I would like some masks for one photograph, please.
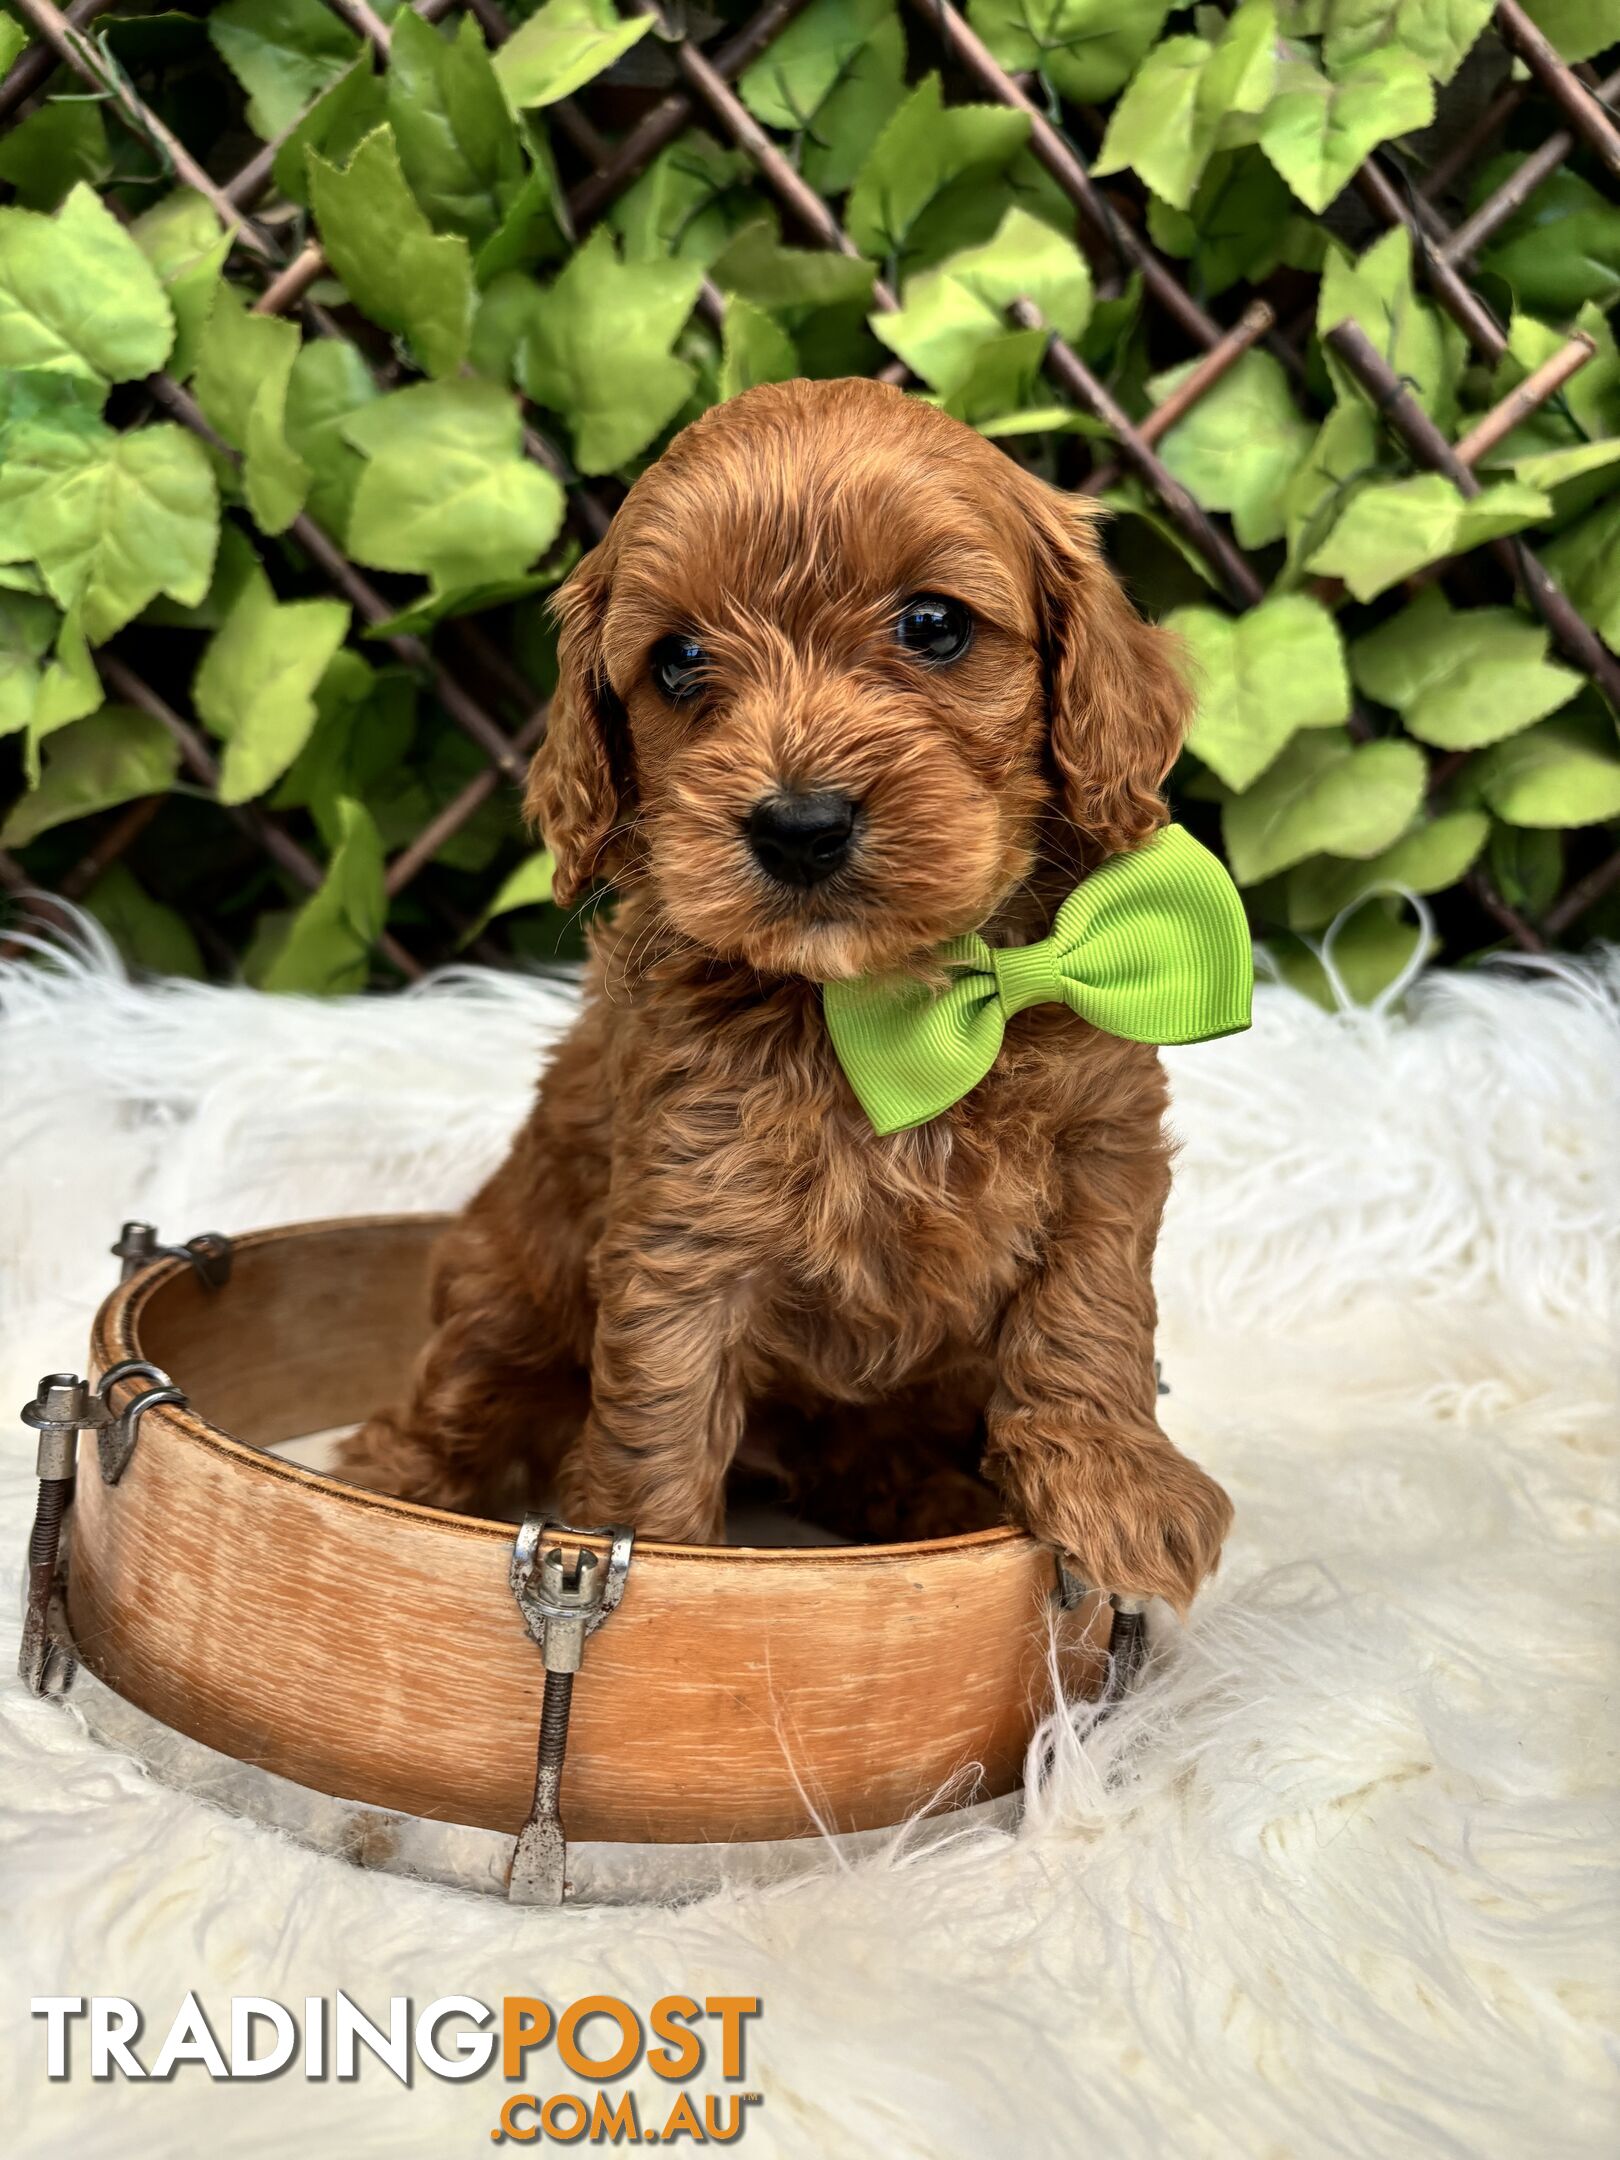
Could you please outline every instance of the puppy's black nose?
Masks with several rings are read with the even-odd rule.
[[[810,793],[775,796],[757,804],[746,821],[746,834],[754,856],[769,876],[781,883],[809,888],[831,876],[846,859],[855,824],[856,805],[850,797],[829,790]]]

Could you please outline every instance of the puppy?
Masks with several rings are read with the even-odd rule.
[[[820,986],[887,970],[927,975],[941,942],[976,929],[993,945],[1038,939],[1085,872],[1154,835],[1191,704],[1168,639],[1136,616],[1098,552],[1093,508],[1037,482],[965,425],[880,383],[848,380],[761,386],[702,416],[633,487],[607,535],[558,593],[560,681],[526,805],[556,855],[555,898],[567,906],[604,880],[618,905],[593,925],[585,1002],[507,1159],[441,1243],[430,1335],[404,1406],[379,1415],[350,1442],[342,1468],[353,1480],[452,1510],[519,1509],[550,1489],[572,1521],[629,1521],[650,1538],[709,1543],[724,1536],[727,1475],[747,1435],[767,1446],[809,1513],[852,1537],[926,1535],[1006,1517],[1069,1556],[1089,1583],[1186,1605],[1217,1558],[1231,1513],[1225,1494],[1157,1428],[1151,1259],[1169,1177],[1159,1056],[1049,1004],[1016,1014],[989,1075],[929,1123],[879,1137],[829,1044]]]

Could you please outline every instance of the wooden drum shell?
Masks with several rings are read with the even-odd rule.
[[[204,1745],[322,1792],[389,1810],[515,1834],[530,1813],[544,1671],[507,1582],[515,1525],[457,1516],[363,1492],[262,1451],[289,1437],[355,1423],[397,1391],[426,1330],[426,1259],[443,1219],[413,1216],[292,1226],[238,1238],[229,1286],[213,1293],[180,1258],[149,1266],[105,1301],[92,1331],[93,1378],[125,1358],[163,1366],[190,1400],[148,1411],[120,1483],[102,1483],[92,1436],[81,1444],[68,1588],[68,1617],[82,1662],[129,1703]],[[1034,1724],[1052,1707],[1052,1556],[1017,1531],[1001,1529],[927,1543],[880,1547],[708,1548],[638,1541],[622,1605],[589,1641],[575,1693],[562,1801],[570,1838],[645,1843],[769,1840],[885,1826],[931,1804],[989,1798],[1015,1789]],[[1064,1619],[1057,1674],[1070,1698],[1100,1687],[1110,1623],[1100,1603]],[[140,1381],[114,1390],[121,1409]]]

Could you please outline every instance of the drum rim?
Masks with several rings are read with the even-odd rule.
[[[279,1478],[300,1485],[330,1501],[504,1545],[512,1543],[513,1522],[456,1513],[365,1489],[278,1456],[217,1426],[190,1403],[166,1405],[159,1414],[166,1425],[190,1442],[222,1456],[246,1474]],[[688,1567],[763,1563],[776,1566],[861,1567],[881,1563],[913,1563],[940,1554],[1036,1545],[1027,1533],[1009,1524],[937,1539],[854,1545],[774,1546],[710,1546],[637,1537],[637,1563],[652,1559]],[[107,1294],[94,1317],[91,1339],[98,1368],[146,1354],[140,1339],[140,1316],[151,1297],[188,1271],[188,1260],[178,1255],[151,1263]],[[231,1235],[235,1253],[327,1235],[421,1229],[433,1223],[447,1227],[456,1217],[438,1210],[318,1218]],[[174,1373],[173,1380],[183,1391],[186,1374]]]
[[[50,1693],[96,1743],[128,1756],[159,1784],[261,1830],[285,1836],[304,1849],[364,1871],[503,1900],[516,1838],[508,1832],[378,1806],[297,1782],[250,1760],[225,1754],[140,1707],[99,1676],[79,1655],[60,1588],[51,1599],[48,1627],[52,1656]],[[730,1888],[770,1885],[870,1855],[905,1837],[915,1851],[979,1829],[1013,1830],[1022,1818],[1025,1792],[1020,1784],[1006,1793],[941,1807],[888,1824],[809,1837],[696,1842],[568,1840],[568,1907],[688,1904]]]

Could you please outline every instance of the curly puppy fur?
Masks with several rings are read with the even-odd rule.
[[[932,1535],[1008,1517],[1071,1556],[1089,1581],[1186,1605],[1220,1554],[1230,1503],[1156,1426],[1151,1259],[1169,1176],[1159,1059],[1054,1007],[1020,1013],[991,1074],[966,1100],[921,1129],[875,1137],[834,1058],[816,986],[877,968],[926,968],[939,942],[977,926],[993,941],[1037,938],[1084,871],[1154,832],[1191,702],[1168,639],[1136,616],[1098,552],[1092,507],[1040,484],[964,425],[879,383],[856,380],[758,387],[691,424],[632,489],[609,533],[559,593],[560,680],[528,805],[557,856],[556,897],[566,905],[606,879],[619,904],[592,932],[586,1004],[508,1158],[441,1244],[433,1329],[404,1406],[378,1415],[347,1447],[354,1480],[453,1510],[516,1509],[550,1489],[575,1521],[627,1520],[652,1537],[706,1543],[723,1537],[728,1474],[742,1451],[770,1459],[808,1513],[849,1538]],[[773,883],[748,850],[744,821],[763,798],[831,788],[859,804],[846,866],[809,890]],[[949,595],[972,611],[972,644],[949,666],[922,661],[896,640],[901,603],[917,593]],[[708,654],[701,695],[672,704],[650,672],[652,648],[679,632]]]

